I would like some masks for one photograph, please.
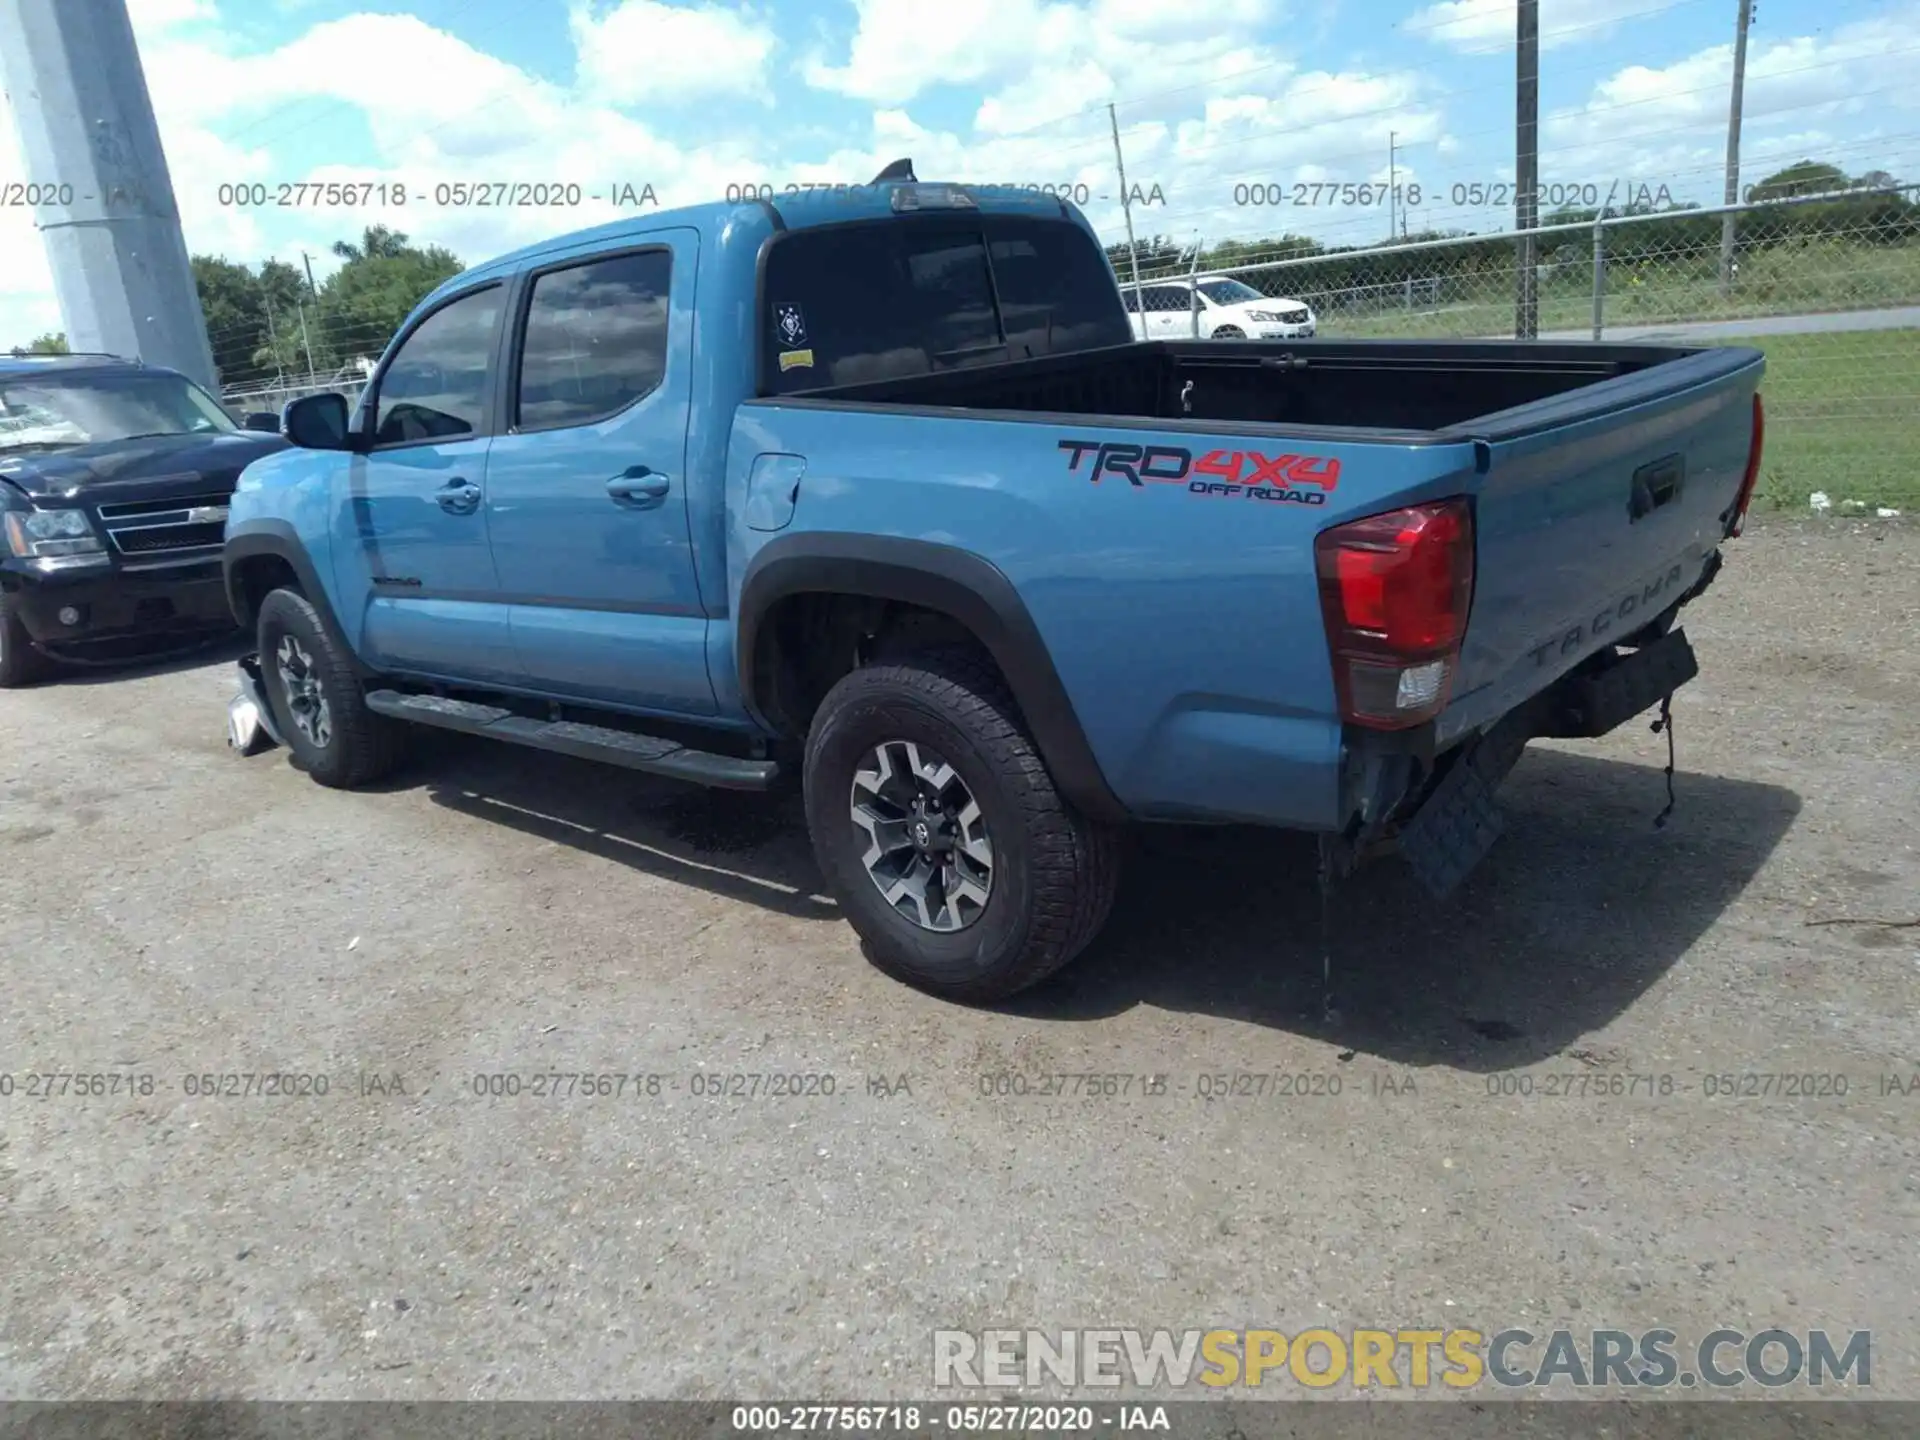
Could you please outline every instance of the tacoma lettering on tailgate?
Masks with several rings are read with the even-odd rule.
[[[1284,453],[1271,457],[1257,450],[1212,450],[1197,458],[1184,447],[1062,438],[1057,446],[1068,453],[1068,471],[1079,472],[1084,456],[1093,455],[1089,476],[1093,484],[1110,475],[1138,488],[1150,483],[1181,484],[1194,495],[1232,497],[1315,506],[1325,504],[1327,495],[1336,489],[1341,467],[1337,458]]]
[[[1644,622],[1655,618],[1677,595],[1684,567],[1676,562],[1667,571],[1647,582],[1637,591],[1631,591],[1597,612],[1591,619],[1575,625],[1534,647],[1527,652],[1538,668],[1546,663],[1549,656],[1569,654],[1583,648],[1591,640],[1601,639],[1618,625],[1637,616]],[[1628,633],[1637,626],[1623,625],[1620,633]]]

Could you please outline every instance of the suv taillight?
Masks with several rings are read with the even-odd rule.
[[[1764,410],[1761,396],[1757,393],[1753,396],[1750,451],[1746,469],[1736,502],[1732,522],[1727,532],[1728,538],[1737,537],[1742,533],[1745,519],[1757,485],[1762,459],[1764,436]]]
[[[1352,723],[1378,729],[1404,729],[1434,717],[1444,707],[1453,681],[1472,597],[1474,564],[1473,519],[1468,499],[1454,498],[1365,517],[1322,531],[1315,543],[1320,592],[1342,718]]]

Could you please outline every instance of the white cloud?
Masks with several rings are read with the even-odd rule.
[[[1268,0],[1204,0],[1199,5],[1169,3],[1165,0],[1095,0],[1088,18],[1102,36],[1116,36],[1129,40],[1190,42],[1199,34],[1217,34],[1223,47],[1247,43],[1249,31],[1273,19],[1277,7]]]
[[[1731,83],[1732,46],[1718,44],[1664,67],[1630,66],[1597,83],[1585,104],[1550,112],[1543,124],[1543,157],[1558,157],[1566,173],[1711,178],[1723,164],[1727,109]],[[1914,37],[1920,26],[1920,5],[1907,5],[1868,20],[1835,28],[1825,35],[1750,40],[1744,96],[1743,145],[1749,175],[1755,159],[1783,154],[1784,133],[1830,130],[1822,121],[1920,108],[1920,93],[1912,85]],[[1891,142],[1868,160],[1892,162],[1913,152],[1911,138]]]
[[[570,11],[569,24],[579,56],[579,74],[583,89],[591,96],[619,105],[639,107],[677,102],[709,93],[770,97],[766,70],[777,40],[771,28],[750,13],[712,5],[674,6],[651,0],[624,0],[598,20],[584,4]]]
[[[52,278],[41,239],[30,210],[11,207],[0,209],[0,350],[26,344],[37,335],[62,328],[52,291]],[[0,104],[0,183],[27,180],[24,161],[9,105]]]
[[[1402,31],[1466,53],[1489,53],[1512,50],[1516,44],[1517,0],[1444,0],[1416,12],[1404,25]],[[1539,42],[1543,50],[1587,42],[1605,35],[1629,18],[1648,18],[1682,0],[1556,0],[1542,7]]]
[[[191,23],[211,21],[218,18],[213,0],[128,0],[127,9],[137,37],[143,39],[167,29]]]
[[[817,87],[886,105],[908,101],[932,86],[976,84],[1031,64],[1045,31],[1072,23],[1074,6],[1041,4],[1038,0],[971,0],[942,7],[936,19],[928,13],[925,0],[854,0],[859,22],[846,64],[834,67],[815,57],[803,67],[806,80]]]
[[[1196,79],[1231,70],[1216,63],[1224,56],[1256,53],[1252,36],[1281,13],[1280,0],[1190,0],[1178,6],[1155,0],[977,0],[943,10],[932,24],[924,0],[854,0],[858,23],[843,64],[833,65],[815,56],[802,69],[813,86],[885,105],[898,105],[939,86],[999,86],[982,107],[981,115],[998,130],[1010,116],[1059,116],[1088,99],[1112,98],[1116,87],[1136,91],[1193,84]],[[1064,77],[1066,83],[1048,107],[1046,97]],[[1280,58],[1260,51],[1262,64]],[[1096,71],[1108,84],[1095,90]]]
[[[628,215],[605,198],[616,181],[652,187],[662,206],[714,198],[718,177],[747,179],[749,143],[743,135],[719,136],[697,148],[682,148],[610,102],[614,97],[553,84],[409,15],[359,13],[315,25],[274,50],[247,53],[218,25],[209,0],[135,0],[143,62],[189,249],[251,263],[274,256],[298,265],[303,247],[313,255],[318,279],[330,269],[329,241],[377,223],[405,231],[417,242],[446,245],[471,263],[544,236]],[[0,211],[0,344],[58,325],[45,259],[30,210]],[[411,191],[407,205],[324,210],[237,207],[219,202],[224,182],[334,180],[399,182]],[[578,206],[456,209],[432,204],[433,185],[446,180],[576,182],[584,193]],[[293,145],[309,150],[332,129],[356,135],[363,127],[372,144],[358,163],[295,167],[282,158]],[[602,65],[635,42],[629,5],[596,20]],[[707,21],[726,12],[706,10],[674,42],[728,33]],[[0,179],[20,178],[17,146],[0,144]],[[708,54],[714,72],[732,72],[734,56]],[[757,40],[747,45],[748,64],[765,65]],[[654,61],[642,73],[688,68]]]
[[[1090,57],[1057,69],[1050,68],[1043,79],[1008,87],[984,99],[973,121],[976,130],[988,135],[1011,135],[1084,118],[1084,112],[1113,95],[1116,86],[1108,68]]]
[[[618,180],[653,186],[663,204],[712,197],[714,175],[744,168],[743,142],[721,138],[697,151],[677,147],[597,93],[585,94],[554,84],[410,16],[361,14],[321,23],[273,52],[234,54],[217,37],[167,39],[150,49],[145,62],[191,249],[256,258],[262,251],[261,229],[284,235],[286,217],[267,211],[235,212],[218,204],[219,183],[236,179],[397,181],[411,192],[407,205],[303,213],[301,224],[330,224],[342,234],[376,222],[406,231],[417,241],[445,244],[471,261],[552,233],[617,218],[613,205],[584,198]],[[566,181],[582,187],[582,204],[567,207],[453,210],[430,203],[437,182],[452,181]],[[276,148],[356,118],[365,125],[373,146],[365,161],[288,174],[271,159]],[[596,24],[623,25],[618,10]]]

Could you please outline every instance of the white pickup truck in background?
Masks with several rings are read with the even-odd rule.
[[[1239,280],[1223,275],[1200,275],[1190,280],[1182,278],[1135,286],[1123,284],[1121,291],[1135,336],[1143,340],[1175,338],[1262,339],[1310,339],[1316,334],[1316,317],[1304,302],[1285,297],[1269,297]]]

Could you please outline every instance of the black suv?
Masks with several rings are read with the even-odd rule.
[[[278,435],[240,429],[212,395],[175,371],[110,356],[14,356],[0,355],[0,689],[29,683],[47,673],[54,662],[95,663],[155,656],[215,639],[235,626],[220,573],[228,501],[244,465],[287,444]]]

